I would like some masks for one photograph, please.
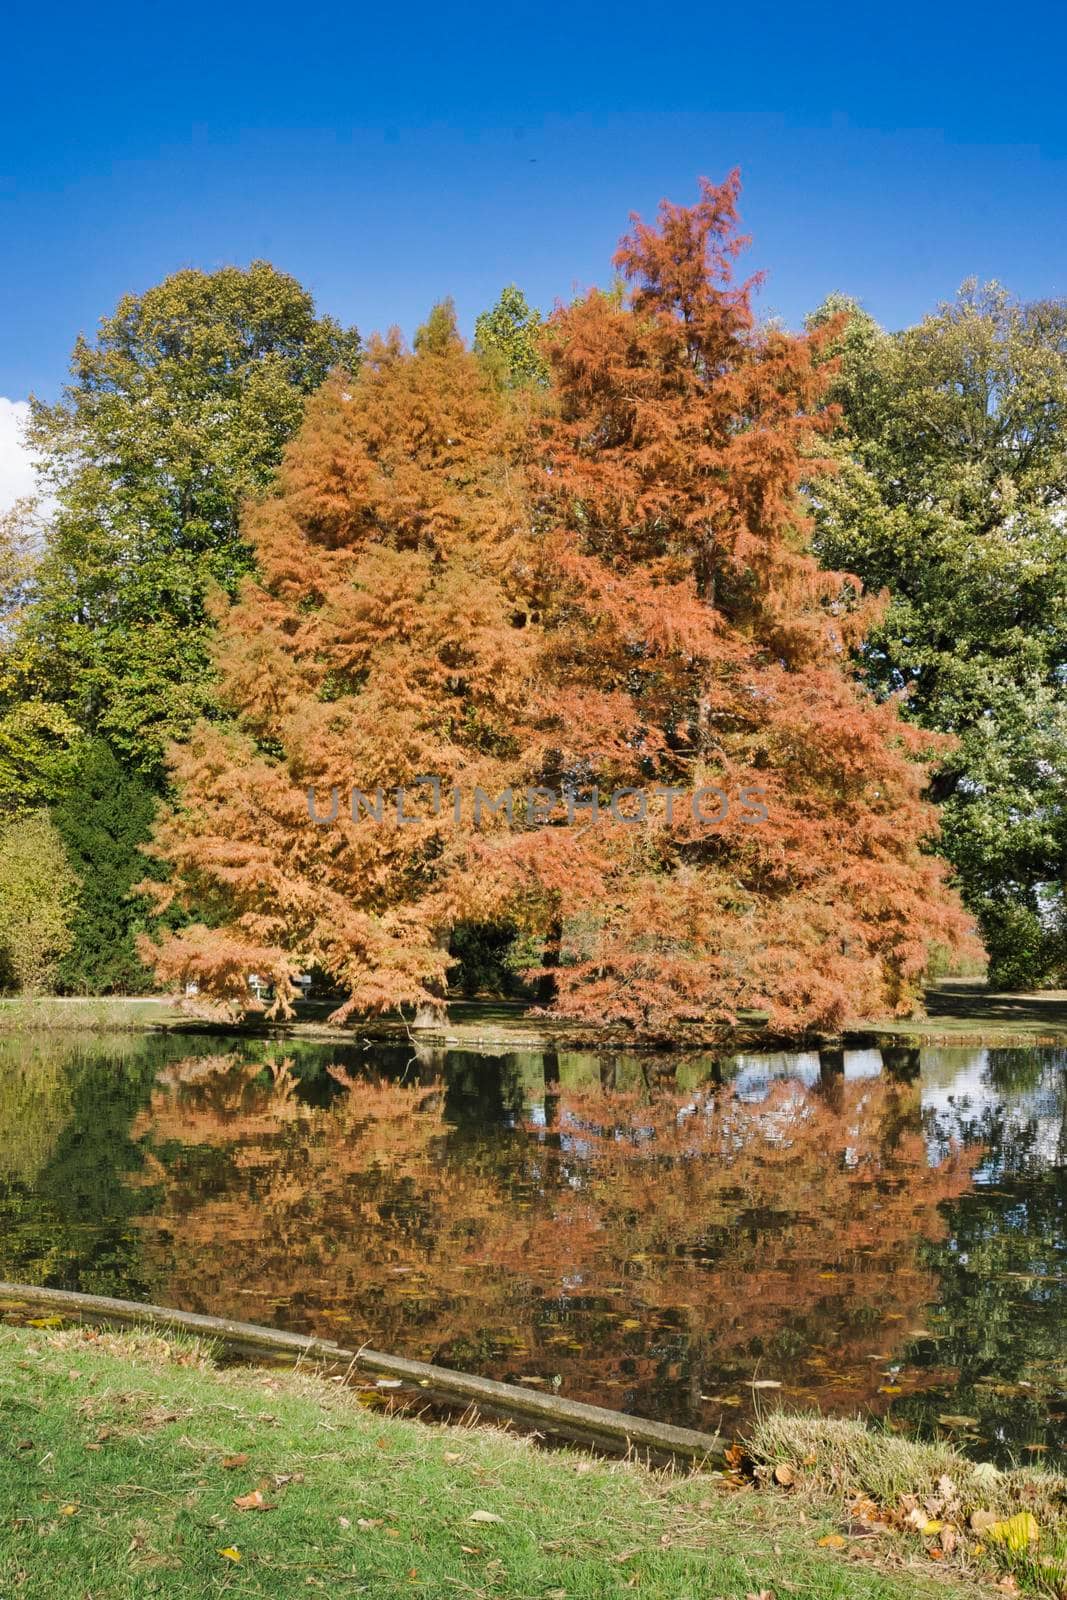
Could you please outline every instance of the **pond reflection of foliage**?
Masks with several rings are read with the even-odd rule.
[[[140,1276],[141,1238],[132,1217],[144,1208],[145,1198],[126,1184],[127,1172],[140,1164],[140,1151],[129,1140],[130,1123],[147,1097],[158,1066],[158,1055],[134,1037],[50,1036],[0,1039],[0,1277],[92,1292],[114,1292],[116,1283],[133,1296],[147,1298],[148,1285]]]
[[[929,1245],[925,1258],[938,1274],[940,1306],[929,1322],[936,1339],[911,1353],[916,1368],[949,1373],[951,1381],[908,1398],[899,1410],[927,1430],[942,1412],[973,1419],[968,1432],[989,1452],[1028,1460],[1067,1455],[1067,1050],[1019,1049],[976,1052],[962,1069],[956,1052],[944,1063],[931,1051],[924,1067],[934,1090],[940,1069],[951,1084],[950,1111],[940,1102],[928,1108],[925,1119],[936,1154],[951,1136],[982,1143],[981,1182],[951,1208],[951,1238]]]
[[[132,1129],[146,1153],[141,1179],[162,1197],[145,1222],[145,1267],[172,1304],[310,1330],[513,1378],[561,1376],[563,1391],[606,1404],[713,1424],[751,1398],[748,1379],[779,1380],[788,1399],[836,1409],[886,1405],[884,1367],[938,1289],[919,1251],[947,1233],[941,1206],[967,1189],[975,1155],[953,1150],[931,1165],[921,1125],[917,1089],[882,1078],[805,1087],[783,1080],[756,1104],[725,1089],[679,1092],[660,1083],[654,1094],[549,1086],[536,1115],[491,1128],[461,1115],[472,1066],[450,1057],[450,1076],[417,1083],[369,1080],[331,1069],[338,1092],[329,1106],[311,1107],[296,1071],[222,1057],[171,1066]]]

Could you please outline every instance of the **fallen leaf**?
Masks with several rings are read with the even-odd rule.
[[[445,1463],[450,1465],[458,1463],[463,1459],[462,1454],[458,1452],[446,1451],[443,1454],[443,1459]]]
[[[362,1517],[357,1519],[357,1527],[363,1531],[367,1531],[373,1529],[382,1525],[382,1519],[369,1519]]]
[[[988,1510],[978,1509],[971,1513],[968,1524],[973,1532],[983,1532],[997,1523],[998,1519],[996,1514]]]
[[[1040,1534],[1039,1525],[1031,1512],[1020,1512],[1010,1518],[990,1524],[984,1531],[989,1540],[1006,1545],[1008,1549],[1017,1552],[1025,1550],[1029,1544],[1037,1540]]]
[[[766,1390],[771,1389],[778,1389],[782,1387],[781,1381],[767,1379],[761,1380],[754,1379],[748,1381],[748,1388]]]
[[[60,1515],[68,1517],[75,1515],[78,1509],[77,1504],[66,1504],[60,1508]]]
[[[231,1470],[244,1467],[249,1462],[249,1454],[242,1452],[222,1458],[221,1467],[227,1470]]]
[[[787,1463],[782,1463],[774,1468],[774,1479],[779,1485],[789,1487],[795,1482],[795,1474],[793,1468]]]
[[[234,1563],[238,1563],[242,1560],[240,1551],[235,1546],[229,1546],[218,1550],[218,1554],[222,1557]]]
[[[835,1533],[824,1536],[817,1541],[819,1547],[825,1548],[840,1549],[845,1547],[847,1541],[842,1535]]]
[[[276,1503],[266,1501],[261,1491],[257,1489],[247,1494],[234,1497],[233,1503],[236,1508],[242,1511],[267,1511],[276,1509]]]
[[[468,1521],[476,1523],[502,1523],[504,1520],[502,1516],[488,1511],[480,1510],[476,1510],[469,1516]]]

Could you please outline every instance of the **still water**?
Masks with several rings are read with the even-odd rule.
[[[1067,1457],[1067,1050],[942,1050],[706,1058],[293,1046],[176,1036],[110,1037],[0,1037],[0,1277],[155,1301],[374,1346],[690,1426],[736,1430],[756,1406],[783,1403],[838,1414],[885,1414],[907,1431],[950,1434],[982,1457],[1061,1462]]]

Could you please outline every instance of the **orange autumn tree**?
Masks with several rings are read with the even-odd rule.
[[[371,345],[358,378],[334,377],[313,401],[272,493],[244,521],[259,571],[220,619],[219,678],[230,721],[204,725],[173,755],[177,803],[158,829],[155,849],[173,868],[167,892],[201,911],[202,921],[168,936],[154,956],[158,974],[245,1006],[250,972],[274,982],[278,1010],[289,1008],[292,971],[315,964],[346,992],[339,1014],[442,1003],[450,933],[460,921],[512,920],[558,948],[555,1007],[561,1014],[656,1035],[731,1026],[743,1006],[765,1007],[780,1033],[836,1026],[847,1012],[910,1009],[933,941],[956,941],[964,923],[923,843],[936,824],[922,796],[930,739],[864,693],[848,663],[870,615],[843,578],[821,572],[809,554],[800,490],[815,470],[825,367],[815,360],[819,342],[756,325],[749,284],[735,285],[737,179],[684,208],[664,205],[658,228],[637,223],[615,260],[632,287],[628,298],[595,292],[556,312],[545,329],[549,391],[503,393],[439,307],[408,353],[396,337]],[[515,809],[473,815],[472,798],[512,789]],[[526,802],[538,785],[568,799],[531,822]],[[405,825],[388,795],[401,785],[421,824]],[[348,801],[353,789],[386,799],[375,816]],[[726,812],[712,795],[694,812],[691,793],[714,787],[728,796]],[[767,818],[739,802],[743,790],[760,791]],[[608,802],[621,786],[636,791],[615,815]],[[325,827],[309,819],[308,790],[321,814],[337,816]]]
[[[847,660],[873,614],[842,575],[821,573],[809,552],[800,489],[818,468],[819,403],[827,368],[816,363],[819,341],[756,325],[749,282],[735,286],[737,174],[687,209],[663,203],[657,228],[635,220],[614,261],[631,286],[628,298],[595,291],[554,313],[545,338],[555,406],[529,473],[539,605],[539,755],[545,770],[601,804],[616,786],[686,791],[653,795],[645,827],[583,815],[583,829],[547,827],[528,855],[529,872],[563,919],[564,953],[557,975],[560,1011],[666,1033],[693,1019],[732,1023],[740,1006],[765,1007],[781,1032],[838,1025],[845,1013],[910,1010],[933,942],[958,942],[964,922],[924,844],[936,821],[922,794],[932,744],[860,688]],[[736,798],[747,788],[761,790],[767,819],[756,824]],[[709,795],[696,813],[686,796],[707,786],[724,790],[730,807]]]
[[[279,1010],[288,1010],[294,970],[314,964],[332,975],[349,995],[339,1014],[439,1001],[446,973],[448,932],[457,919],[494,912],[501,899],[498,874],[483,845],[507,820],[485,808],[477,832],[456,821],[448,799],[452,784],[464,792],[464,818],[478,786],[492,799],[508,780],[524,681],[525,637],[508,587],[523,529],[516,413],[477,358],[463,350],[448,303],[437,307],[409,354],[396,336],[370,345],[357,379],[335,374],[314,399],[280,470],[276,493],[250,511],[244,525],[259,565],[232,608],[221,613],[218,666],[228,723],[202,724],[172,755],[178,802],[156,830],[155,849],[173,868],[166,892],[200,909],[205,919],[168,936],[152,954],[159,975],[245,1007],[250,973],[274,984]],[[410,785],[401,807],[391,791]],[[418,779],[439,778],[442,793]]]

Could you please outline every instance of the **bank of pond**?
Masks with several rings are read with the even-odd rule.
[[[381,1044],[321,1045],[173,1035],[0,1036],[0,1278],[158,1303],[360,1344],[707,1432],[743,1433],[757,1411],[776,1404],[885,1418],[904,1435],[949,1438],[982,1460],[1062,1464],[1067,1458],[1067,1049],[900,1049],[719,1057],[528,1051],[481,1053]]]

